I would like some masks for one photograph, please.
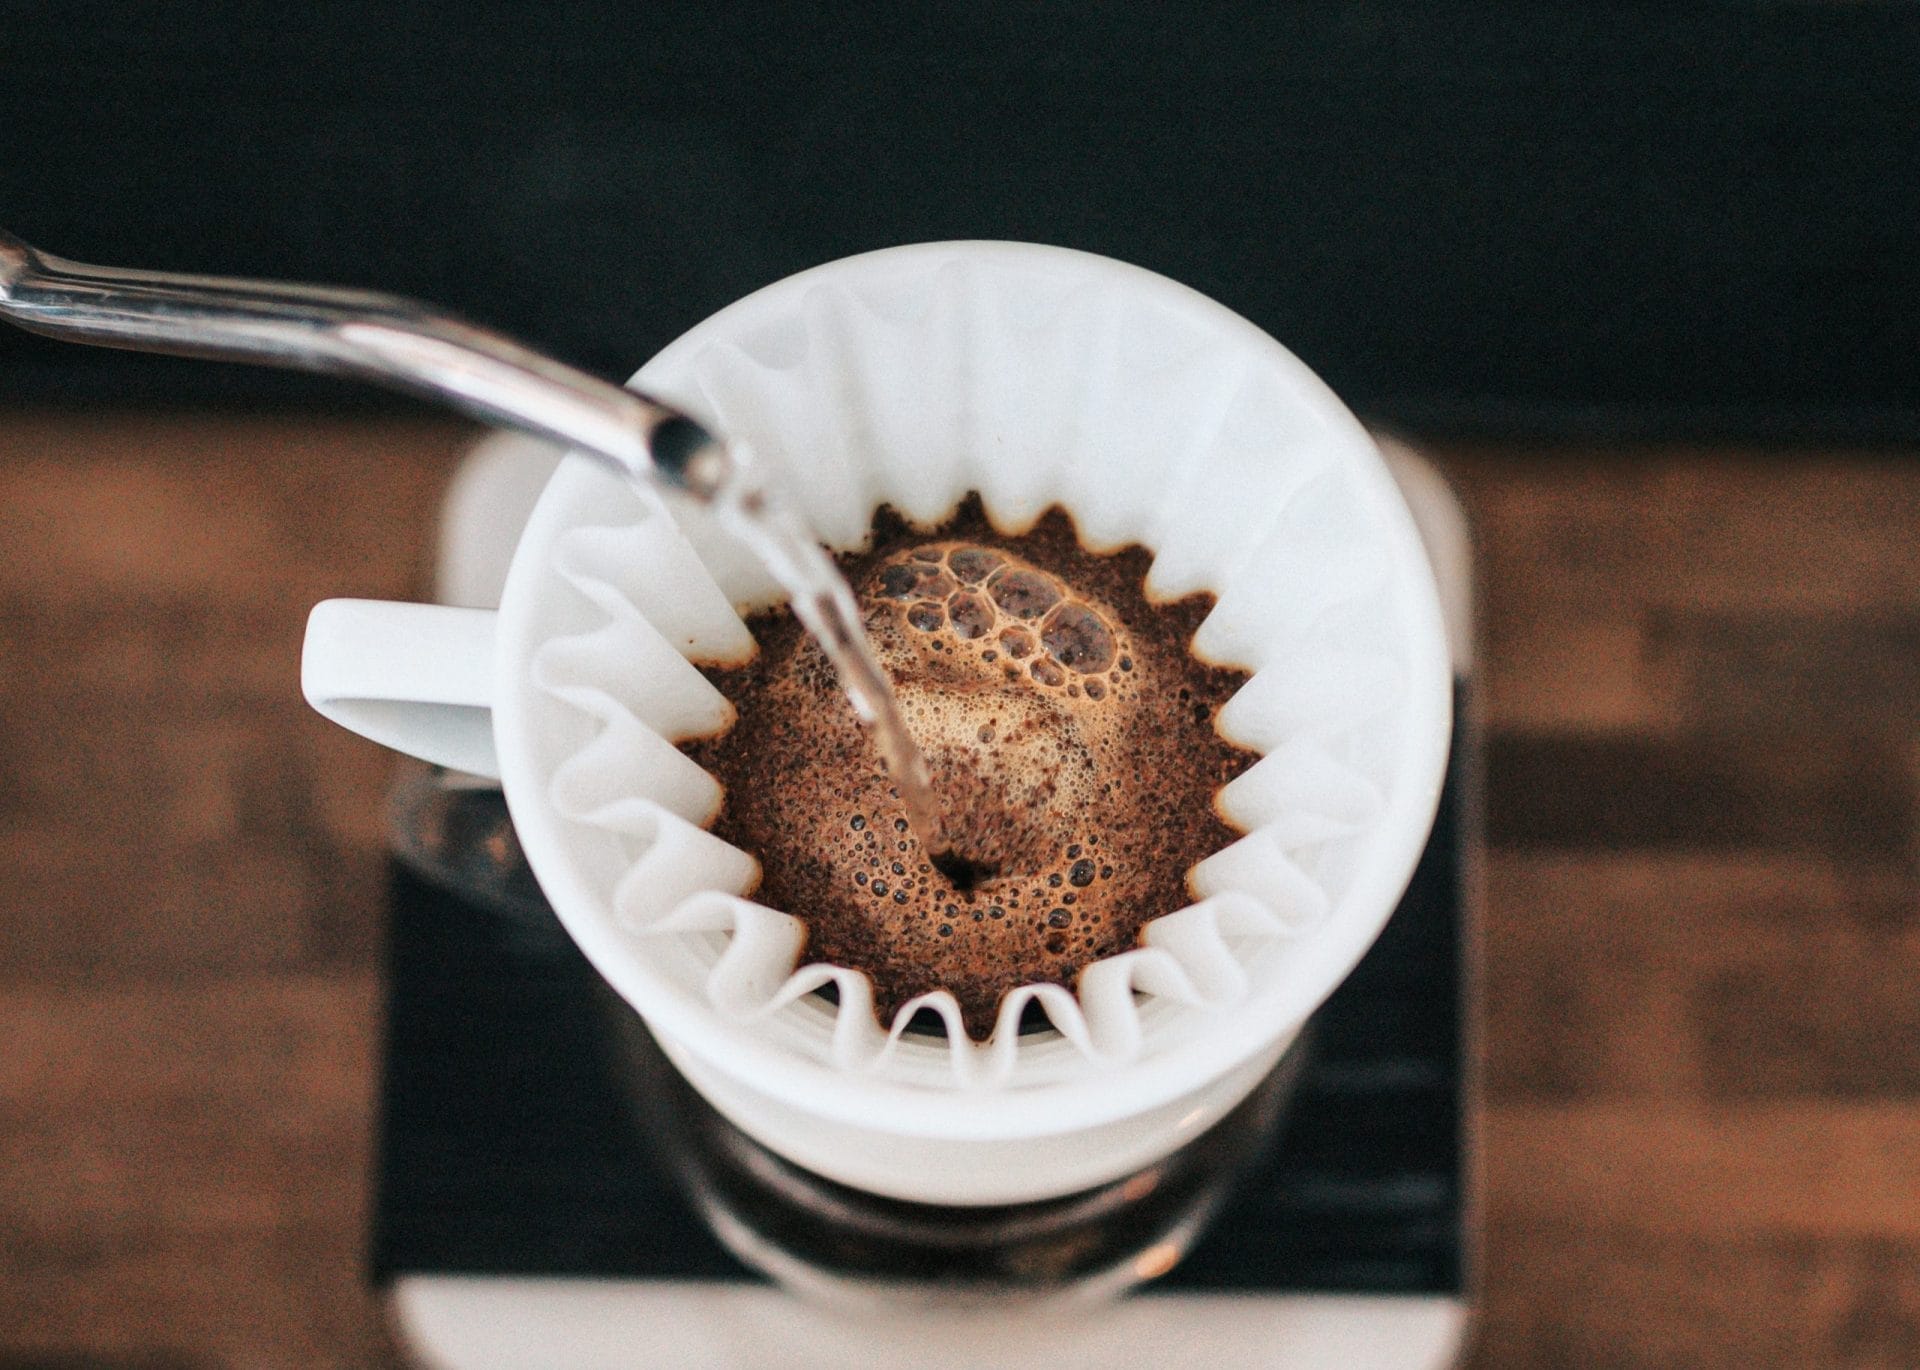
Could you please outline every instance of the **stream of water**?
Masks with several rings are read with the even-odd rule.
[[[829,554],[793,508],[736,453],[710,502],[723,527],[748,546],[787,593],[794,613],[831,662],[857,715],[868,728],[878,751],[899,792],[909,823],[934,862],[953,877],[957,864],[946,839],[943,814],[925,757],[907,728],[890,683],[867,641],[856,597]]]

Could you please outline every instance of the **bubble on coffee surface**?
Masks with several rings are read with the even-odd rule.
[[[1099,556],[1081,549],[1066,518],[1055,511],[1022,537],[999,535],[971,503],[949,526],[930,535],[882,514],[870,550],[843,559],[877,657],[891,678],[906,723],[926,756],[946,812],[944,843],[958,860],[927,852],[902,817],[897,794],[812,658],[818,654],[779,613],[754,620],[764,651],[753,666],[714,675],[739,712],[733,733],[688,747],[722,782],[728,797],[715,831],[760,857],[764,877],[757,899],[797,915],[808,927],[804,959],[851,966],[870,975],[882,1023],[904,1002],[936,988],[953,992],[970,1035],[987,1036],[1005,992],[1034,981],[1071,985],[1088,964],[1135,947],[1143,923],[1188,903],[1186,870],[1237,836],[1211,809],[1216,789],[1253,758],[1218,737],[1210,714],[1246,676],[1200,663],[1186,649],[1208,602],[1148,605],[1142,588],[1149,557],[1139,549]]]
[[[985,872],[1052,874],[1068,859],[1048,847],[1052,835],[1067,831],[1067,812],[1089,813],[1098,807],[1098,784],[1113,780],[1101,762],[1119,763],[1125,729],[1122,698],[1104,677],[1116,664],[1126,635],[1113,608],[1092,602],[1062,577],[1035,566],[1012,549],[991,549],[966,540],[935,540],[904,547],[883,558],[855,586],[856,594],[873,587],[866,627],[879,659],[892,678],[911,731],[945,778],[949,841],[971,866],[971,885]],[[1010,672],[1000,664],[1002,652],[1024,665]],[[1041,821],[1017,822],[1023,809]]]

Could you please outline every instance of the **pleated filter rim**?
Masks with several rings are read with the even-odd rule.
[[[1218,717],[1222,734],[1262,756],[1221,793],[1221,809],[1247,834],[1194,869],[1199,902],[1155,916],[1137,948],[1091,965],[1074,988],[1029,984],[1009,993],[989,1041],[969,1042],[950,994],[923,996],[902,1007],[888,1030],[874,1020],[867,977],[846,967],[795,963],[803,934],[798,919],[745,898],[754,860],[703,829],[719,800],[718,783],[665,740],[723,727],[729,707],[689,661],[741,661],[752,649],[741,615],[780,598],[761,568],[698,508],[597,480],[574,482],[578,519],[553,541],[546,594],[569,601],[531,658],[546,799],[565,827],[571,863],[622,954],[648,960],[651,982],[680,997],[677,1011],[709,1014],[811,1064],[870,1079],[938,1088],[1015,1089],[1099,1077],[1200,1038],[1300,969],[1356,884],[1388,845],[1404,787],[1438,782],[1407,762],[1432,664],[1416,658],[1419,586],[1380,516],[1378,455],[1303,368],[1272,365],[1272,341],[1059,267],[959,252],[852,288],[826,279],[738,326],[682,340],[635,379],[751,444],[831,547],[858,547],[882,502],[933,525],[976,490],[997,527],[1017,532],[1058,503],[1095,551],[1138,542],[1154,554],[1147,590],[1158,599],[1211,590],[1218,600],[1193,642],[1200,656],[1252,672]],[[947,1020],[945,1040],[903,1032],[920,1007]],[[1015,1026],[1034,1000],[1054,1027],[1022,1037]]]

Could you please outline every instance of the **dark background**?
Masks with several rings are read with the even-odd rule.
[[[1290,345],[1360,411],[1423,432],[1911,440],[1920,427],[1920,12],[1908,5],[1498,6],[1037,5],[1025,0],[862,7],[840,18],[752,5],[401,1],[288,6],[0,4],[0,224],[48,251],[87,261],[370,284],[442,301],[610,376],[625,376],[667,339],[749,289],[821,260],[903,241],[958,237],[1030,238],[1103,252],[1168,273],[1226,302]],[[0,334],[0,400],[366,404],[339,383],[87,350]]]

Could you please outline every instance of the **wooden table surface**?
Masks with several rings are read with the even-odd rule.
[[[1508,447],[1440,451],[1478,526],[1490,751],[1484,1055],[1485,1291],[1477,1367],[1887,1367],[1920,1365],[1920,905],[1916,905],[1916,769],[1920,752],[1920,464],[1888,455],[1661,448],[1629,452]],[[415,596],[423,590],[435,502],[469,430],[431,422],[9,414],[0,425],[0,1366],[299,1367],[387,1363],[394,1354],[362,1275],[379,1002],[383,753],[311,715],[298,695],[298,648],[307,606],[328,595]]]

